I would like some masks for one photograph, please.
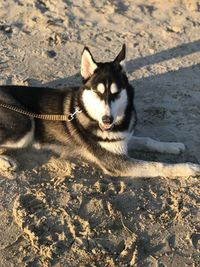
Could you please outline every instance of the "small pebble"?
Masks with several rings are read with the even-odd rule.
[[[57,54],[56,53],[54,50],[49,50],[51,51],[47,51],[47,53],[48,57],[52,58],[56,57]]]

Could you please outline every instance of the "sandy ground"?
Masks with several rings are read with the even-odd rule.
[[[200,161],[200,107],[200,2],[187,0],[161,1],[127,0],[123,1],[103,0],[79,1],[57,0],[14,0],[6,1],[0,0],[0,84],[47,85],[53,87],[80,84],[80,56],[84,45],[89,46],[96,60],[112,60],[125,42],[127,46],[127,70],[130,81],[136,88],[136,106],[139,118],[136,134],[140,136],[148,136],[165,141],[181,141],[187,145],[187,151],[182,155],[178,156],[141,153],[134,153],[134,157],[171,162]],[[84,162],[70,162],[48,152],[27,149],[23,151],[11,152],[21,165],[16,173],[1,171],[0,180],[0,267],[20,266],[94,266],[189,267],[200,266],[200,226],[198,177],[183,179],[165,179],[161,177],[156,179],[120,179],[104,176],[99,170]]]

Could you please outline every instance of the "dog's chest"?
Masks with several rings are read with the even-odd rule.
[[[101,147],[113,153],[118,154],[122,154],[126,155],[128,150],[128,148],[127,146],[130,134],[130,132],[126,131],[122,132],[101,132],[101,138],[105,140],[103,140],[98,142]]]

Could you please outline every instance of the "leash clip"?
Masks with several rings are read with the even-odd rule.
[[[75,112],[74,113],[70,113],[68,117],[68,120],[69,122],[73,120],[75,116],[76,113],[80,113],[83,111],[81,109],[77,108],[75,108]]]

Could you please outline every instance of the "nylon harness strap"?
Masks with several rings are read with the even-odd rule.
[[[62,115],[46,114],[36,114],[23,109],[13,105],[9,104],[7,104],[0,102],[0,107],[6,108],[8,109],[24,115],[26,115],[30,117],[43,120],[58,121],[70,121],[72,120],[72,116],[73,114],[66,115]]]

